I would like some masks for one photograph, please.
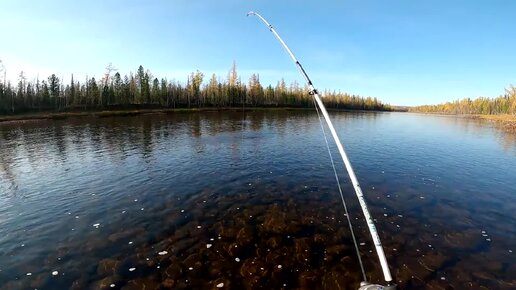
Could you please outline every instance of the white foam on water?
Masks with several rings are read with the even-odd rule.
[[[129,268],[130,273],[131,272],[136,270],[136,268],[132,267],[134,268]]]
[[[444,280],[445,280],[445,277],[442,277],[439,279]]]
[[[80,216],[75,216],[76,219],[80,218],[78,217]]]
[[[142,207],[141,210],[142,211],[145,209]]]
[[[126,210],[123,210],[122,212],[123,214],[126,213]]]
[[[166,251],[161,251],[157,253],[159,254],[158,255],[162,256],[168,254],[168,252]]]
[[[214,241],[214,238],[210,238],[210,241]]]
[[[360,242],[360,246],[364,246],[365,244],[363,241],[361,244]]]
[[[486,241],[490,242],[492,240],[489,238],[487,238]]]
[[[110,284],[110,287],[113,288],[117,285],[114,284]]]
[[[193,271],[193,267],[192,267],[187,268],[191,271],[192,269]]]
[[[235,259],[236,262],[240,262],[240,260],[238,257],[236,258]]]
[[[33,274],[29,272],[25,274],[28,276],[31,276]]]
[[[196,227],[199,229],[202,227],[199,225]]]
[[[93,224],[93,227],[98,228],[100,225],[100,223],[95,223],[97,224]]]
[[[224,283],[220,283],[215,286],[218,288],[222,288],[224,285]]]
[[[57,271],[53,271],[52,274],[54,276],[56,276],[60,273]]]
[[[208,248],[208,249],[212,247],[212,244],[208,244],[207,243],[206,248]]]
[[[139,199],[134,199],[134,202],[137,202],[138,200]]]
[[[181,213],[184,213],[186,211],[183,209],[182,208]]]
[[[277,268],[280,269],[282,268],[282,265],[277,265]]]
[[[129,241],[128,244],[131,245],[134,243],[131,241]]]

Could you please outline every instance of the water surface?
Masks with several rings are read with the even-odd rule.
[[[0,289],[168,289],[356,289],[361,276],[317,114],[306,111],[260,111],[256,112],[192,113],[9,123],[0,124]],[[516,141],[514,136],[498,130],[488,123],[458,118],[396,113],[332,113],[332,117],[360,181],[378,228],[393,274],[403,289],[516,289]],[[368,277],[371,281],[382,282],[381,271],[355,196],[335,147],[331,144]]]

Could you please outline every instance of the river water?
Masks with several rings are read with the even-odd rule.
[[[362,277],[318,118],[314,111],[272,111],[250,112],[213,112],[20,122],[0,124],[0,289],[356,289]],[[353,165],[375,220],[393,275],[403,289],[516,289],[516,137],[487,123],[459,118],[401,113],[339,113],[330,114]],[[329,146],[334,157],[368,279],[374,282],[382,282],[382,273],[358,203],[335,147],[332,141]]]

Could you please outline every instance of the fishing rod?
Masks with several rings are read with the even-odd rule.
[[[368,208],[362,191],[360,185],[352,167],[348,157],[342,145],[326,109],[321,99],[317,90],[314,86],[311,80],[301,64],[287,45],[268,21],[256,12],[249,11],[246,16],[257,16],[268,28],[285,49],[293,61],[308,85],[309,89],[309,94],[312,95],[323,116],[340,153],[353,186],[363,213],[377,253],[387,286],[369,284],[367,281],[363,281],[360,285],[359,290],[372,290],[379,289],[392,290],[396,289],[396,285],[393,281],[388,265],[386,257],[375,225]]]

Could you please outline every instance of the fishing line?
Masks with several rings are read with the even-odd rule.
[[[315,101],[314,99],[314,104],[318,117],[325,141],[328,152],[331,162],[335,177],[340,195],[345,212],[345,216],[346,216],[352,237],[357,256],[364,281],[368,281],[366,275],[360,252],[351,221],[350,217],[345,200],[343,194],[338,175],[336,169],[333,157],[330,149],[329,144],[321,117]]]

